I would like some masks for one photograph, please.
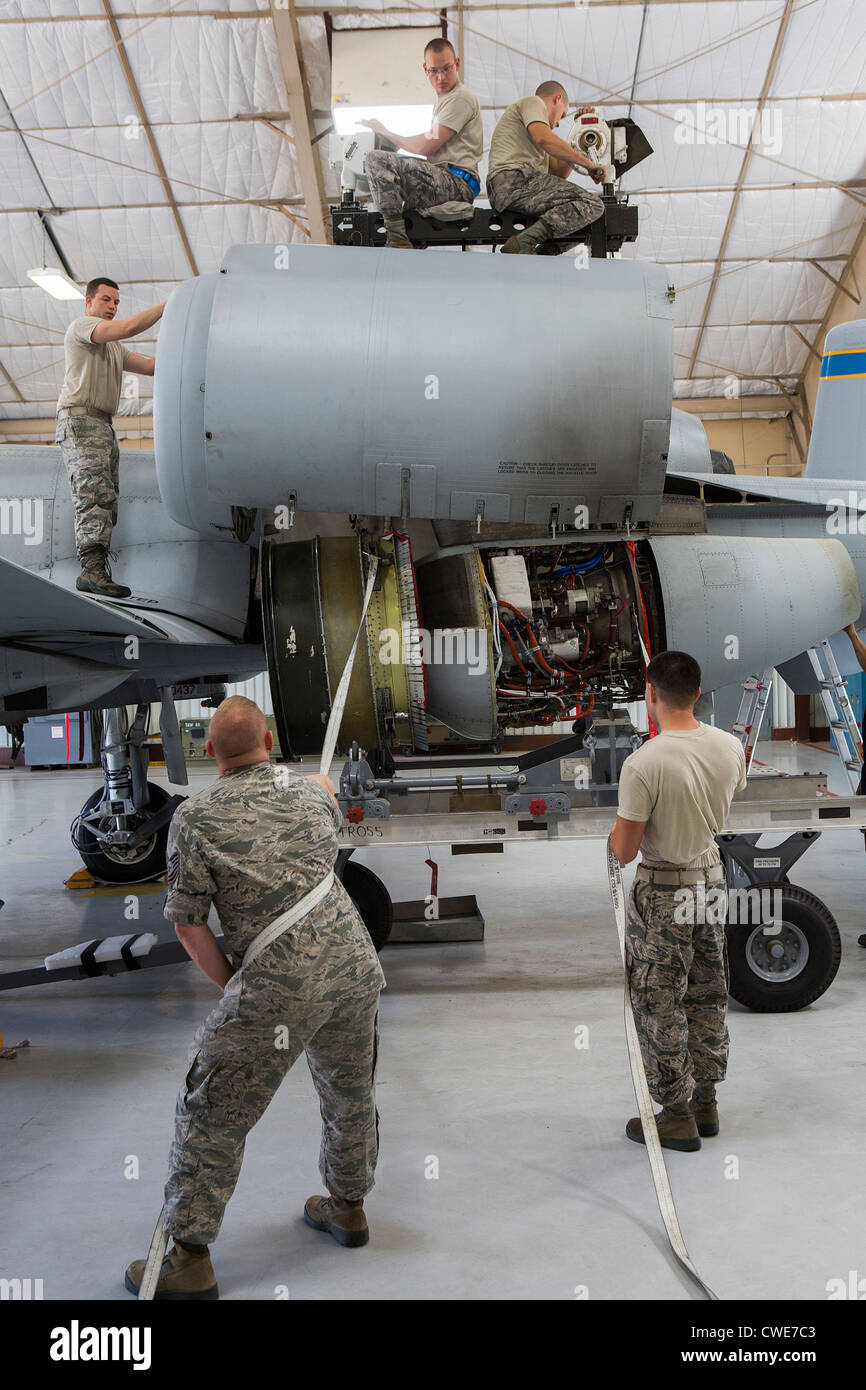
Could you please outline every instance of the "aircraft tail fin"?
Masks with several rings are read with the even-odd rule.
[[[838,480],[847,479],[866,482],[866,320],[861,319],[836,326],[826,336],[812,432],[805,472],[808,477]]]

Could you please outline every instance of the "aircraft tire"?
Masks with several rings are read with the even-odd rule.
[[[766,936],[760,923],[731,924],[726,930],[730,976],[729,991],[732,998],[754,1011],[768,1013],[797,1011],[813,1003],[827,991],[836,975],[841,959],[841,940],[835,920],[824,903],[814,895],[796,885],[784,881],[766,886],[781,893],[780,932]]]
[[[165,872],[166,862],[166,847],[170,821],[159,829],[135,851],[104,851],[98,848],[99,840],[81,823],[77,828],[78,851],[85,866],[94,876],[106,882],[122,884],[148,881]],[[157,811],[170,799],[170,793],[157,784],[148,782],[148,810]],[[82,814],[87,813],[99,804],[103,796],[103,788],[99,787],[82,806]]]
[[[389,938],[393,921],[393,905],[385,885],[379,877],[364,865],[350,861],[345,864],[342,873],[342,882],[347,892],[352,899],[366,927],[376,951],[380,951]]]

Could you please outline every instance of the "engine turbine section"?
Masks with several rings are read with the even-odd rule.
[[[437,719],[458,734],[494,741],[510,728],[581,718],[591,711],[598,693],[620,702],[641,697],[643,689],[643,667],[635,622],[642,606],[634,560],[625,542],[540,545],[536,542],[522,545],[485,545],[455,548],[423,559],[417,566],[419,594],[427,632],[436,632],[446,623],[468,632],[477,631],[483,619],[493,667],[487,680],[487,709],[479,710],[480,685],[478,665],[433,660],[427,665],[428,717]]]
[[[434,552],[413,564],[407,537],[391,531],[377,540],[334,537],[287,543],[268,541],[263,550],[263,600],[269,672],[281,746],[288,756],[320,749],[334,694],[360,622],[365,584],[364,552],[374,544],[379,560],[375,589],[364,620],[339,739],[343,752],[355,741],[363,748],[423,753],[433,744],[493,744],[509,730],[584,717],[600,696],[607,704],[640,698],[644,690],[640,627],[648,645],[661,640],[649,572],[640,577],[636,548],[623,541],[463,545]]]
[[[564,537],[557,540],[487,541],[435,550],[414,562],[406,535],[392,532],[264,544],[263,607],[269,670],[281,747],[287,755],[320,750],[332,700],[360,623],[361,635],[338,746],[346,752],[354,741],[363,749],[423,754],[434,746],[496,745],[509,731],[582,719],[597,705],[617,706],[644,698],[647,657],[666,648],[688,650],[699,660],[706,691],[734,683],[791,657],[859,616],[862,599],[850,556],[838,540],[679,536],[632,540],[620,536]],[[380,560],[372,599],[361,624],[369,552]],[[798,584],[811,594],[808,611],[793,603]]]

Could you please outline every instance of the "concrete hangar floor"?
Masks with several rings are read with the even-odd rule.
[[[502,857],[454,857],[439,848],[441,893],[476,892],[487,926],[484,944],[385,946],[378,1086],[382,1148],[376,1186],[367,1203],[372,1241],[349,1253],[303,1224],[303,1201],[318,1190],[319,1109],[306,1067],[300,1060],[248,1142],[241,1178],[213,1254],[223,1299],[273,1299],[279,1285],[294,1299],[575,1299],[687,1299],[695,1295],[666,1248],[644,1149],[624,1138],[624,1123],[636,1110],[623,1034],[620,967],[601,842],[580,843],[507,846]],[[3,1271],[44,1280],[44,1298],[123,1299],[123,1268],[145,1253],[161,1202],[174,1105],[194,1030],[215,1000],[215,989],[189,964],[122,977],[17,990],[0,996],[4,1042],[31,1041],[13,1060],[2,1060]],[[861,948],[866,857],[859,831],[825,833],[796,866],[792,878],[827,902],[843,935],[843,964],[830,990],[802,1013],[753,1014],[732,1001],[730,1077],[721,1092],[722,1132],[697,1154],[665,1153],[684,1234],[700,1270],[721,1298],[826,1300],[828,1283],[862,1267],[862,1222],[858,1214],[864,1143],[863,1042],[866,1013],[866,951]],[[66,831],[95,773],[0,773],[0,839],[4,845],[0,945],[0,971],[39,964],[44,955],[98,934],[107,899],[65,889],[64,881],[79,865]],[[395,901],[425,894],[427,849],[391,850],[357,856],[383,877]],[[830,770],[830,789],[846,790],[836,758],[809,747],[764,743],[756,756],[781,771]],[[162,884],[142,896],[141,924],[173,935],[161,916]],[[575,1048],[575,1028],[589,1028],[589,1047]],[[212,774],[196,771],[189,791],[199,790]]]

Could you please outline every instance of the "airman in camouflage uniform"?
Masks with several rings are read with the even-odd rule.
[[[729,1044],[726,1020],[728,981],[725,928],[727,892],[715,836],[723,829],[734,793],[746,787],[745,755],[741,744],[731,733],[698,722],[691,712],[700,693],[700,667],[686,652],[661,652],[646,666],[646,712],[660,732],[625,760],[620,776],[618,816],[609,845],[621,863],[628,863],[642,850],[627,909],[626,954],[630,998],[650,1093],[664,1107],[655,1120],[663,1146],[688,1152],[700,1149],[701,1139],[720,1132],[715,1086],[725,1078]],[[640,1117],[626,1125],[627,1137],[644,1143]]]
[[[121,340],[144,332],[162,317],[163,303],[124,320],[116,319],[119,291],[115,282],[99,276],[88,284],[85,298],[86,312],[68,325],[64,340],[66,372],[58,404],[55,442],[59,445],[73,498],[76,550],[82,567],[75,586],[84,592],[116,598],[130,596],[130,589],[113,581],[108,563],[112,531],[117,522],[119,482],[119,449],[111,418],[119,407],[123,372],[153,377],[155,359],[131,351]]]
[[[569,109],[568,96],[560,83],[553,80],[540,83],[534,94],[511,103],[495,126],[490,145],[486,183],[490,204],[497,213],[518,213],[529,224],[506,240],[501,251],[506,254],[534,254],[548,241],[566,239],[604,214],[603,197],[568,181],[573,169],[580,168],[597,183],[604,181],[605,169],[553,133]],[[579,114],[592,108],[579,108]]]
[[[156,1297],[216,1297],[216,1287],[207,1247],[216,1237],[239,1174],[247,1134],[264,1113],[286,1073],[304,1051],[319,1098],[323,1124],[319,1171],[331,1197],[308,1200],[304,1219],[318,1230],[330,1231],[342,1245],[361,1245],[369,1239],[362,1201],[373,1185],[378,1148],[378,1120],[374,1094],[379,994],[385,980],[368,933],[343,885],[337,879],[323,901],[240,970],[243,956],[260,931],[316,887],[334,867],[342,817],[331,793],[319,782],[263,758],[221,768],[221,777],[175,812],[168,841],[168,891],[164,911],[189,952],[214,980],[226,979],[223,995],[196,1035],[185,1081],[179,1096],[165,1192],[164,1226],[176,1242],[164,1265]],[[241,697],[230,697],[212,718],[210,742],[251,721],[268,753],[274,741],[257,706]],[[213,902],[229,947],[231,964],[219,965],[217,944],[205,924]],[[127,1273],[127,1289],[138,1290],[144,1261],[136,1261]]]
[[[411,157],[377,149],[366,155],[365,170],[375,203],[383,215],[387,247],[412,249],[403,215],[404,208],[424,211],[448,203],[447,211],[460,213],[479,193],[478,165],[483,149],[483,124],[479,100],[459,81],[460,62],[449,40],[436,37],[425,46],[423,69],[436,94],[430,128],[426,133],[412,136],[391,131],[376,120],[360,122],[399,149],[407,150]]]

